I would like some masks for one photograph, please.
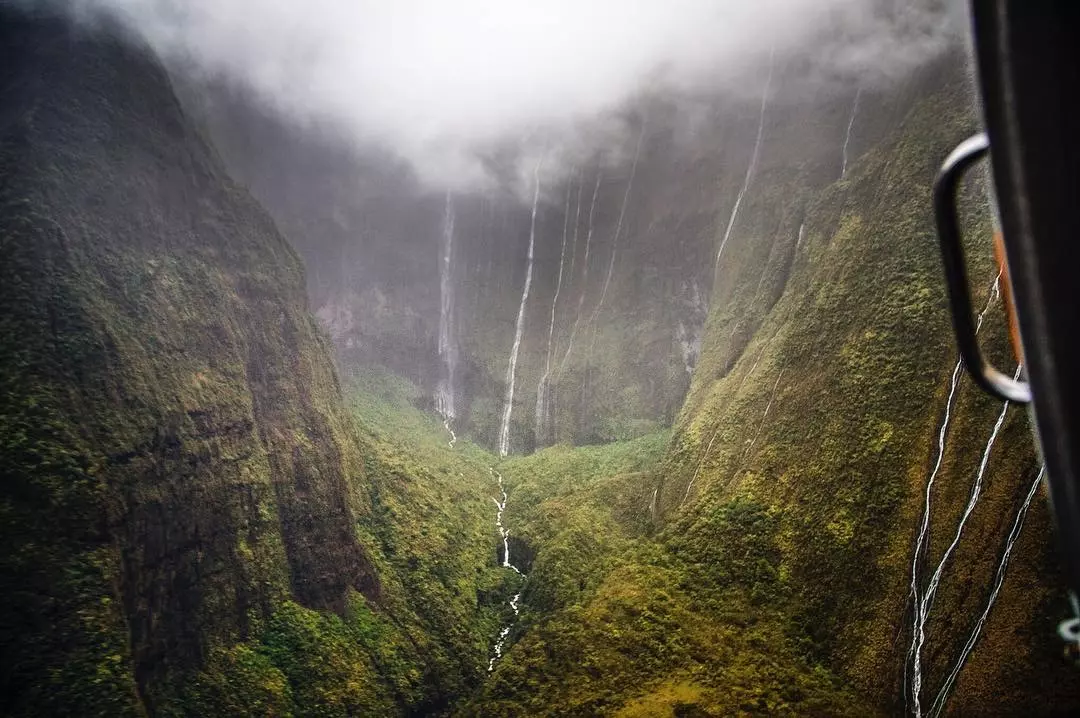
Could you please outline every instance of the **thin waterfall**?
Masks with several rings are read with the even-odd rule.
[[[680,502],[680,506],[687,500],[694,485],[704,465],[711,453],[711,449],[723,426],[723,422],[718,422],[716,427],[713,432],[705,450],[699,461],[692,477],[686,488],[683,499]],[[767,342],[759,352],[754,362],[747,373],[743,376],[736,388],[734,393],[738,393],[747,380],[755,371],[768,344]],[[780,381],[778,376],[777,384]],[[776,389],[774,385],[774,394]]]
[[[780,370],[778,375],[768,401],[757,429],[750,443],[745,449],[741,461],[745,461],[750,452],[760,435],[770,411],[776,396],[779,384],[786,369],[785,367]]]
[[[842,161],[840,175],[841,180],[845,176],[848,163],[848,150],[852,132],[858,110],[862,89],[861,85],[857,90],[854,99],[848,123],[846,129],[845,138],[842,147]]]
[[[925,488],[924,507],[914,549],[910,587],[910,593],[914,600],[912,641],[909,647],[905,665],[912,663],[913,673],[912,695],[915,695],[915,674],[919,674],[919,681],[921,685],[921,660],[917,657],[918,637],[925,622],[923,611],[923,604],[919,594],[919,562],[929,543],[929,531],[931,507],[931,494],[934,483],[942,465],[946,438],[963,360],[958,360],[951,375],[950,386],[943,421],[938,433],[937,448],[934,466]],[[1001,271],[995,278],[986,302],[977,319],[976,333],[981,330],[986,314],[999,295]],[[917,715],[919,710],[918,699],[915,699]]]
[[[551,307],[546,357],[545,370],[538,384],[535,414],[535,435],[537,444],[540,445],[548,423],[550,407],[549,378],[551,371],[552,348],[557,306],[562,284],[569,230],[569,214],[571,190],[572,185],[567,183],[564,210],[564,226],[556,288],[554,293]]]
[[[739,209],[755,173],[758,164],[764,131],[764,125],[767,102],[773,77],[775,47],[770,52],[769,67],[766,83],[763,91],[759,114],[759,121],[755,143],[741,189],[738,193],[720,246],[717,254],[714,271],[718,268],[721,256],[735,224]]]
[[[576,172],[577,180],[577,193],[575,205],[575,216],[573,238],[573,242],[568,273],[571,282],[572,284],[575,272],[575,265],[577,253],[581,215],[581,208],[583,184],[583,174],[580,170]]]
[[[568,340],[568,345],[560,364],[558,373],[559,377],[564,370],[573,348],[574,342],[582,317],[582,313],[587,287],[590,249],[594,228],[594,216],[601,179],[601,173],[598,166],[595,184],[589,211],[583,262],[581,289],[578,299],[577,315]]]
[[[992,448],[1004,422],[1010,402],[1005,401],[983,452],[978,471],[966,506],[951,543],[947,548],[936,568],[918,609],[919,622],[917,628],[913,665],[912,694],[914,705],[914,713],[917,718],[921,715],[920,695],[922,683],[921,654],[926,639],[925,632],[926,622],[944,571],[945,566],[958,545],[964,528],[981,495],[983,481]],[[1022,369],[1018,365],[1014,378],[1018,378]]]
[[[513,404],[516,369],[520,346],[523,334],[525,311],[532,281],[536,223],[536,218],[540,192],[539,174],[543,159],[537,162],[534,171],[534,195],[531,213],[530,235],[527,256],[527,271],[516,322],[515,333],[508,364],[506,379],[507,386],[498,443],[499,454],[504,457],[508,455],[510,448],[509,435]]]
[[[603,305],[611,282],[617,254],[620,236],[622,231],[626,210],[631,193],[635,177],[646,127],[644,120],[639,131],[633,160],[629,177],[626,186],[615,230],[612,249],[608,267],[600,298],[589,321],[595,328],[595,322]]]
[[[439,264],[440,282],[440,316],[438,338],[438,354],[441,361],[442,372],[436,389],[435,400],[436,410],[444,418],[444,424],[451,435],[451,448],[456,438],[449,426],[456,414],[455,401],[455,382],[457,359],[457,353],[454,337],[453,317],[454,313],[454,289],[452,264],[455,217],[452,192],[447,191],[443,221],[441,251]]]
[[[503,477],[490,466],[489,471],[497,480],[502,501],[491,497],[497,508],[496,523],[503,545],[503,560],[501,565],[512,570],[521,577],[525,575],[512,564],[509,543],[509,531],[503,523],[503,517],[506,507],[508,497],[503,484]],[[501,630],[493,649],[493,654],[489,661],[488,672],[492,671],[495,663],[502,655],[506,640],[513,625],[513,621]],[[509,603],[514,615],[515,621],[519,614],[519,602],[522,591],[518,591],[511,599]]]
[[[943,684],[934,702],[928,712],[930,716],[939,716],[943,711],[951,689],[966,661],[978,640],[1002,586],[1011,556],[1012,549],[1020,534],[1029,508],[1034,496],[1045,473],[1045,467],[1041,467],[1034,481],[1028,491],[1015,518],[996,572],[993,587],[985,607],[965,645],[957,662]]]
[[[800,224],[797,237],[797,242],[795,247],[796,251],[801,245],[804,239],[805,235],[805,222],[801,223]]]

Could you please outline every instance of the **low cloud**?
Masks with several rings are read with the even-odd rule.
[[[869,83],[902,74],[939,53],[953,39],[958,12],[953,3],[894,0],[632,0],[303,0],[67,0],[68,7],[84,20],[107,12],[135,30],[173,65],[244,84],[274,108],[301,122],[331,123],[358,144],[374,143],[401,155],[430,183],[451,186],[483,182],[486,172],[479,157],[501,145],[545,146],[567,153],[635,96],[652,91],[688,90],[750,95],[760,92],[759,77],[769,56],[806,63],[822,80],[852,78]]]

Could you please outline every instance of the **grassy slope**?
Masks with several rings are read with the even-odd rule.
[[[791,280],[743,352],[724,355],[728,325],[743,315],[738,289],[728,304],[715,305],[702,365],[715,370],[697,377],[665,462],[664,507],[671,520],[664,533],[668,544],[694,544],[720,510],[747,500],[757,503],[775,520],[768,530],[793,629],[805,654],[824,663],[878,705],[891,711],[902,707],[906,606],[912,543],[954,356],[929,213],[929,189],[938,158],[973,129],[962,84],[946,85],[917,104],[896,132],[854,164],[847,178],[829,188],[807,207],[807,241],[795,255]],[[1023,414],[1012,410],[990,462],[986,495],[975,513],[934,610],[927,661],[928,691],[933,696],[985,600],[999,547],[1022,494],[1037,470]],[[1011,635],[1029,660],[1018,670],[1013,654],[983,655],[971,665],[952,707],[966,711],[1032,712],[1046,706],[1032,686],[1050,671],[1063,682],[1057,695],[1069,696],[1077,678],[1049,658],[1055,649],[1037,631],[1053,624],[1057,602],[1053,571],[1041,547],[1026,556],[1008,584],[990,634]],[[964,382],[959,396],[933,516],[930,571],[942,554],[963,508],[978,459],[1000,407]],[[986,211],[971,194],[977,214],[968,230],[981,242],[973,253],[982,296],[989,284]],[[994,315],[984,334],[1005,366],[1000,315]],[[1046,530],[1044,508],[1037,505],[1031,531]],[[1009,595],[1017,589],[1029,598],[1025,611]],[[1035,586],[1033,571],[1050,575]],[[989,685],[1010,687],[992,697]],[[692,480],[691,499],[681,506]]]
[[[742,712],[861,715],[902,711],[912,541],[955,358],[926,198],[938,158],[973,129],[964,83],[944,83],[922,98],[889,135],[853,164],[847,177],[816,195],[789,188],[790,171],[765,172],[747,208],[744,236],[730,246],[728,277],[711,311],[704,355],[683,413],[664,456],[619,462],[628,445],[572,450],[558,447],[506,463],[516,524],[535,553],[518,641],[464,715],[725,715]],[[1036,503],[983,639],[960,680],[949,710],[961,713],[1043,714],[1075,701],[1077,676],[1055,656],[1058,644],[1047,633],[1064,609],[1047,537],[1046,507]],[[1006,532],[1037,469],[1024,415],[1011,409],[988,465],[985,488],[946,573],[928,628],[923,706],[928,707],[984,605]],[[924,584],[955,532],[985,443],[1001,406],[961,380],[934,504]],[[966,194],[978,296],[985,297],[993,274],[985,244],[989,228],[978,182]],[[1001,316],[992,312],[982,336],[1000,365],[1010,365]],[[801,210],[808,236],[796,252],[790,226]]]
[[[0,25],[2,113],[0,117],[0,433],[2,444],[0,515],[4,601],[1,613],[3,713],[17,715],[350,715],[440,712],[481,677],[512,586],[496,566],[493,485],[477,450],[444,450],[418,412],[385,411],[385,391],[404,406],[412,396],[399,387],[381,384],[353,403],[362,431],[343,404],[327,341],[307,309],[302,265],[259,206],[223,172],[216,157],[184,118],[163,71],[145,50],[112,39],[72,33],[62,22],[10,19]]]
[[[827,672],[802,660],[785,634],[783,618],[765,601],[776,579],[767,559],[774,549],[762,543],[769,520],[755,504],[742,503],[714,517],[709,561],[702,563],[686,560],[685,546],[664,545],[651,536],[653,491],[658,485],[656,470],[669,437],[666,431],[629,442],[574,449],[555,447],[501,465],[509,487],[508,522],[533,554],[520,623],[512,636],[517,640],[478,695],[461,711],[461,715],[670,715],[672,710],[697,710],[702,715],[725,715],[742,710],[844,714],[859,714],[859,704],[837,686]]]

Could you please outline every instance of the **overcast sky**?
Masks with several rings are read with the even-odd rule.
[[[803,53],[826,75],[876,83],[882,74],[900,74],[940,52],[951,33],[941,11],[916,9],[938,4],[930,0],[498,0],[68,0],[83,16],[102,9],[122,17],[172,62],[194,62],[200,69],[248,84],[274,106],[299,119],[330,120],[359,141],[376,142],[400,154],[434,184],[475,180],[477,148],[531,136],[566,137],[568,129],[610,114],[639,91],[667,86],[709,87],[751,96],[760,93],[760,77],[772,47],[781,59]]]

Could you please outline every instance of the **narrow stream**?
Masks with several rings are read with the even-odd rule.
[[[503,523],[503,515],[505,511],[508,497],[503,484],[503,477],[493,467],[489,467],[489,471],[493,477],[497,479],[498,487],[502,498],[501,503],[497,498],[491,497],[497,507],[496,524],[503,543],[503,559],[502,566],[516,572],[520,577],[525,575],[511,563],[511,557],[509,545],[509,531]],[[497,660],[501,658],[505,643],[511,629],[519,614],[519,602],[521,594],[520,589],[511,599],[509,603],[514,615],[514,620],[502,628],[493,649],[493,654],[489,661],[488,672],[492,671]]]

